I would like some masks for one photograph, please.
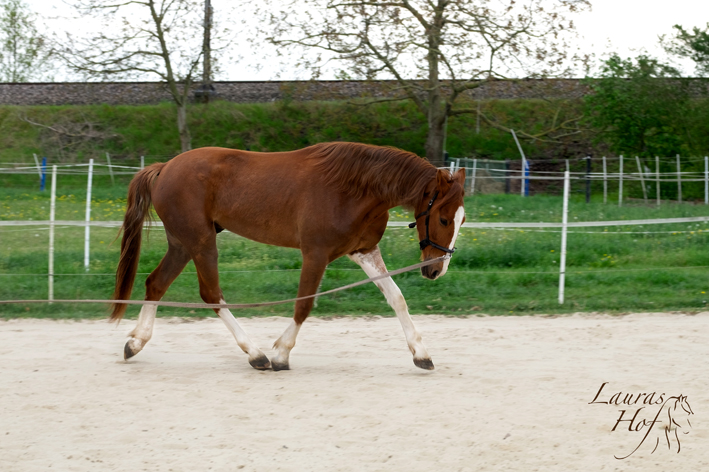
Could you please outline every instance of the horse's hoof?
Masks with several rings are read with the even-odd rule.
[[[126,342],[124,349],[124,359],[126,361],[134,356],[141,351],[143,347],[143,343],[139,340],[133,338]]]
[[[425,370],[434,370],[434,365],[431,359],[430,358],[426,359],[418,359],[414,358],[414,364],[418,367]]]
[[[267,370],[271,368],[271,364],[268,358],[263,354],[260,356],[249,360],[249,364],[255,369],[260,370]]]
[[[286,370],[290,370],[289,365],[288,363],[278,363],[274,362],[272,366],[273,370],[276,371]]]

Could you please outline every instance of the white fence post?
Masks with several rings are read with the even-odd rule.
[[[474,195],[475,191],[476,176],[477,170],[477,159],[473,159],[473,167],[471,183],[471,195]]]
[[[112,184],[113,185],[115,185],[114,176],[112,168],[112,166],[109,153],[106,153],[106,156],[108,167],[109,172]]]
[[[660,165],[659,156],[656,156],[656,190],[657,206],[660,207],[661,203],[661,199],[660,178]]]
[[[526,161],[526,157],[515,133],[511,128],[511,132],[514,138],[516,144],[521,155],[522,159],[520,177],[520,184],[521,188],[520,190],[520,194],[523,198],[525,195],[525,171],[527,166]]]
[[[603,170],[603,190],[604,188],[603,197],[603,203],[606,204],[607,202],[608,179],[607,176],[607,164],[606,157],[605,154],[602,158]]]
[[[566,253],[567,239],[568,215],[568,207],[570,184],[570,174],[567,169],[564,176],[564,188],[562,222],[562,236],[561,243],[560,266],[559,293],[559,304],[564,304],[565,279]]]
[[[92,180],[94,159],[90,159],[88,171],[87,196],[86,202],[85,225],[85,234],[84,257],[84,267],[87,272],[89,269],[89,260],[90,238],[90,225],[91,203]]]
[[[623,189],[623,157],[624,156],[620,155],[619,168],[619,200],[618,205],[622,207]]]
[[[677,171],[678,193],[678,202],[682,204],[682,189],[681,176],[680,155],[678,154],[676,155],[677,165]]]
[[[709,204],[709,156],[705,156],[704,161],[705,159],[705,205]]]
[[[144,168],[144,156],[140,156],[140,167],[142,171]]]
[[[643,194],[644,201],[646,204],[648,199],[647,194],[647,190],[645,186],[645,182],[643,170],[638,156],[636,156],[636,162],[638,167],[638,171],[640,176],[641,183]]]
[[[33,154],[34,159],[36,164],[37,169],[40,179],[42,178],[42,173],[41,166],[39,162],[38,156],[35,154]]]
[[[55,225],[56,190],[57,170],[57,166],[53,164],[52,171],[51,191],[50,204],[50,216],[49,239],[48,282],[48,299],[51,303],[54,299],[54,247]]]

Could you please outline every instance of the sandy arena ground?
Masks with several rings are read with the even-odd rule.
[[[362,318],[308,319],[291,356],[290,372],[254,371],[219,319],[189,321],[159,317],[152,342],[128,364],[121,359],[125,337],[136,321],[124,321],[118,328],[101,321],[78,322],[35,320],[0,321],[0,470],[5,471],[460,471],[624,471],[709,470],[709,342],[709,312],[691,316],[679,314],[637,314],[625,316],[579,315],[559,317],[414,317],[437,368],[430,373],[414,367],[397,318]],[[625,408],[628,420],[641,407],[633,427],[656,415],[657,405],[602,405],[616,392],[665,396],[686,395],[693,412],[690,427],[683,427],[680,453],[663,443],[651,454],[663,429],[656,425],[639,449],[625,460],[614,459],[632,452],[649,428],[629,432],[628,421],[611,431]],[[289,318],[238,319],[261,348],[268,348],[289,323]],[[590,404],[605,381],[596,403]]]

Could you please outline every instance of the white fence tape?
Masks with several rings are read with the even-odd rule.
[[[689,217],[654,219],[600,221],[580,222],[569,222],[566,226],[570,228],[581,227],[633,226],[663,224],[709,222],[709,216],[700,216],[698,217]],[[471,222],[461,225],[465,228],[562,228],[562,222]],[[70,226],[83,227],[87,225],[97,227],[118,227],[122,226],[122,221],[92,221],[88,222],[72,220],[56,220],[54,226]],[[5,221],[0,220],[0,226],[48,226],[51,222],[45,221],[9,220]],[[389,221],[387,227],[405,227],[409,225],[410,221]],[[160,222],[153,222],[151,226],[160,227],[164,225]]]
[[[709,222],[709,216],[701,216],[699,217],[689,217],[654,219],[575,222],[569,222],[566,226],[570,228],[579,227],[594,227],[646,225],[688,223]],[[468,222],[461,226],[465,228],[562,228],[562,222]],[[72,226],[81,227],[88,226],[112,228],[121,226],[123,221],[92,221],[88,222],[71,220],[56,220],[54,226]],[[0,220],[0,226],[48,226],[51,222],[43,221],[9,220],[5,221]],[[410,221],[389,221],[387,227],[405,227],[409,225]],[[160,222],[153,222],[151,226],[160,227],[164,225]]]

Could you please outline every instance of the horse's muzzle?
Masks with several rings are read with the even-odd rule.
[[[441,264],[440,263],[422,267],[421,270],[422,276],[428,279],[434,280],[440,276],[441,272]]]

